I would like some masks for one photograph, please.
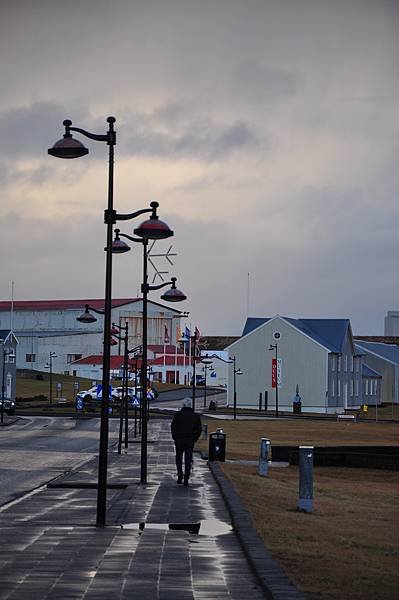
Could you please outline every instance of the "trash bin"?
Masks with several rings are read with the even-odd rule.
[[[226,435],[221,429],[216,432],[212,432],[209,436],[209,461],[218,461],[225,462]]]
[[[302,405],[300,401],[298,402],[294,402],[293,405],[293,410],[294,414],[299,414],[301,413],[301,409]]]
[[[211,400],[209,403],[209,410],[212,411],[216,411],[217,406],[215,401]]]

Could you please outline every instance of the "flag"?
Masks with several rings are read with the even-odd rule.
[[[196,340],[199,340],[201,336],[200,332],[197,326],[195,328],[195,336]]]
[[[190,330],[186,325],[184,332],[184,337],[188,340],[190,338],[191,334]]]
[[[169,334],[168,331],[166,324],[164,327],[164,344],[169,344],[170,340]]]

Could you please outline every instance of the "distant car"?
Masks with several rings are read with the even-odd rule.
[[[130,402],[136,397],[140,399],[142,395],[142,388],[138,386],[137,387],[137,388],[132,387],[128,387],[128,401]],[[121,399],[123,395],[125,389],[121,386],[114,389],[113,393],[117,399]]]
[[[97,397],[97,386],[94,386],[88,390],[79,392],[76,397],[76,401],[79,399],[83,400],[84,403],[90,403],[94,401],[101,401],[101,397]],[[116,395],[114,395],[114,390],[112,390],[112,395],[111,393],[110,401],[113,402],[116,397]]]
[[[12,400],[6,397],[4,397],[4,404],[3,402],[1,392],[0,393],[0,409],[7,413],[7,415],[11,416],[15,414],[15,401]]]

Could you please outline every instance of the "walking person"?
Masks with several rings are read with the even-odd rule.
[[[195,442],[199,439],[202,431],[202,423],[199,415],[193,411],[191,398],[184,398],[181,410],[175,413],[171,425],[171,433],[175,444],[176,454],[176,463],[178,478],[176,483],[187,486],[190,475],[193,450]],[[183,453],[184,455],[184,474],[183,471]]]

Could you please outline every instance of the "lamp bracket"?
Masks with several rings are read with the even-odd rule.
[[[107,224],[115,224],[116,222],[117,213],[116,212],[114,209],[110,210],[109,209],[105,209],[104,214],[104,223]]]
[[[153,208],[145,208],[147,209],[142,209],[131,213],[123,214],[119,213],[115,213],[115,217],[117,221],[124,220],[130,220],[136,218],[136,217],[146,213],[153,212]]]

